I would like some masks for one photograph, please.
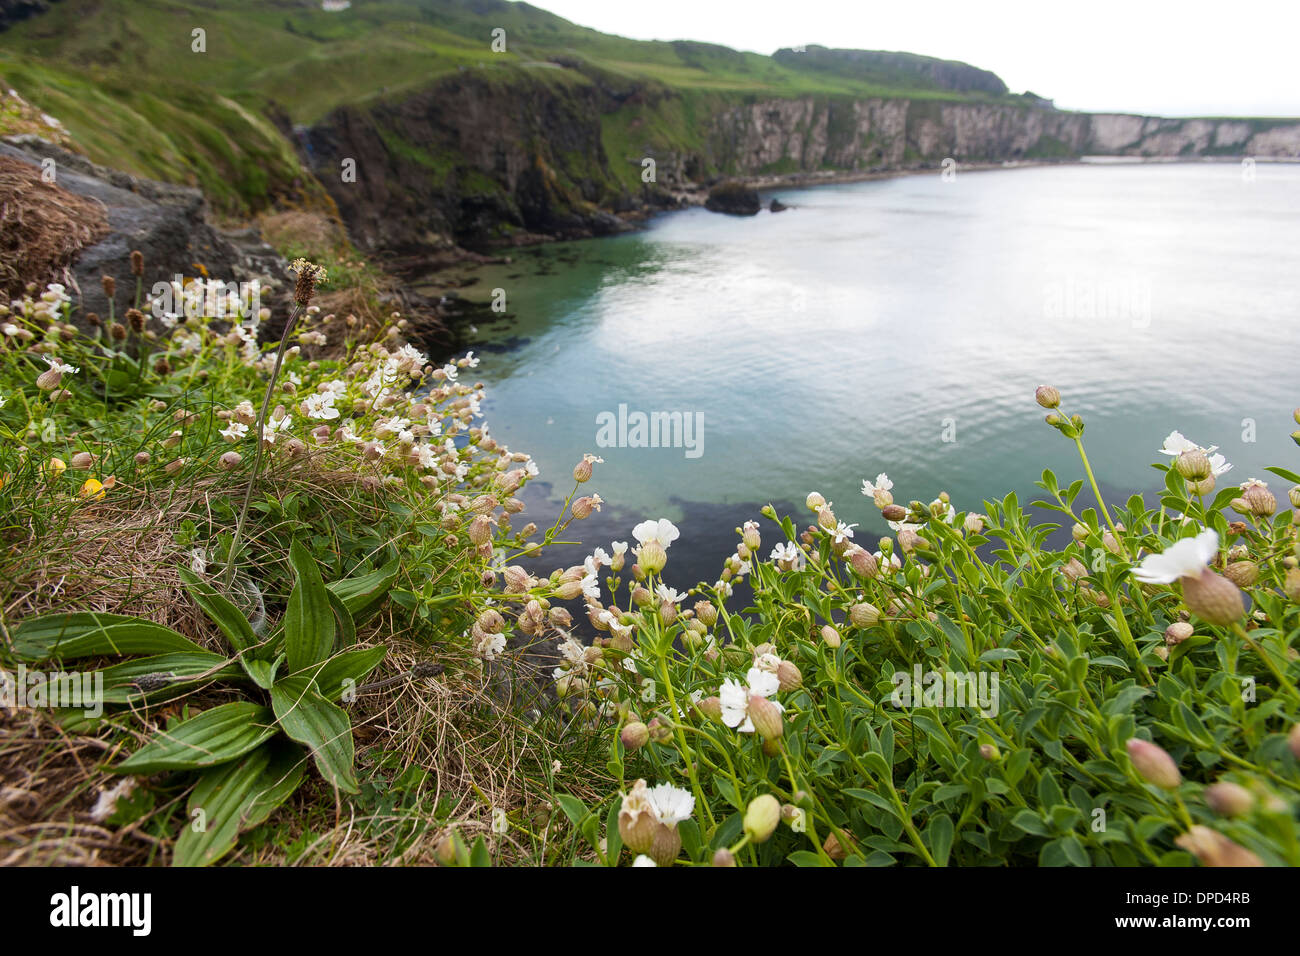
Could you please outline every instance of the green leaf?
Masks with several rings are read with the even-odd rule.
[[[12,632],[14,654],[25,660],[38,661],[53,658],[68,660],[86,656],[146,654],[159,654],[171,652],[204,652],[203,648],[171,629],[137,617],[93,612],[77,612],[62,614],[51,614],[23,621]]]
[[[286,657],[290,675],[327,658],[333,649],[335,630],[334,615],[316,561],[303,545],[296,540],[291,544],[290,561],[295,571],[297,580],[289,599],[284,620]]]
[[[356,623],[360,623],[379,607],[392,585],[401,566],[400,559],[394,558],[380,569],[366,574],[330,582],[326,587],[341,599]]]
[[[287,677],[279,680],[271,689],[272,705],[277,721],[289,737],[307,746],[312,752],[317,768],[326,781],[338,789],[350,793],[359,792],[353,769],[354,747],[350,720],[345,712],[319,694],[309,679],[301,677]]]
[[[272,712],[265,707],[248,702],[234,702],[209,709],[169,729],[160,729],[149,743],[111,770],[118,773],[151,774],[163,771],[197,769],[214,766],[239,758],[273,736],[276,730]]]
[[[251,752],[241,760],[205,771],[189,798],[187,818],[175,845],[173,866],[205,866],[215,862],[235,846],[240,833],[261,823],[299,787],[306,767],[306,757],[301,748],[282,739],[271,741]]]
[[[204,612],[219,628],[236,651],[241,651],[256,644],[258,640],[249,621],[233,604],[206,582],[187,568],[181,568],[178,573],[189,594]]]
[[[938,814],[930,823],[925,832],[926,841],[929,845],[933,857],[940,866],[946,866],[953,843],[954,835],[954,828],[951,818],[946,814]]]
[[[375,647],[345,651],[334,655],[316,672],[313,679],[318,690],[327,700],[336,701],[342,698],[349,689],[355,690],[357,685],[383,660],[387,649],[383,647]]]
[[[284,655],[280,654],[272,661],[253,659],[246,657],[241,658],[241,663],[245,672],[262,689],[269,690],[273,685],[280,666],[284,659]]]
[[[470,856],[470,867],[491,867],[490,855],[485,842],[484,838],[481,834],[475,841],[472,848]]]
[[[352,615],[341,598],[327,588],[325,591],[333,613],[338,637],[337,643],[342,647],[348,647],[356,643],[356,629]]]
[[[151,696],[166,696],[191,687],[199,675],[208,675],[203,679],[226,680],[240,677],[240,670],[221,655],[204,651],[193,651],[157,655],[128,661],[104,669],[102,702],[107,703],[123,703]],[[156,675],[170,676],[173,681],[153,691],[144,691],[135,683],[143,677]]]

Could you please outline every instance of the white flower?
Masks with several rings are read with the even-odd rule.
[[[1206,529],[1196,536],[1179,540],[1163,552],[1146,555],[1139,567],[1133,569],[1133,576],[1144,583],[1171,583],[1179,578],[1198,576],[1209,562],[1218,554],[1218,535],[1213,529]]]
[[[504,634],[485,634],[479,641],[475,649],[475,653],[484,660],[491,661],[504,652],[506,645],[506,639]]]
[[[656,588],[656,593],[662,601],[672,604],[680,604],[687,595],[676,590],[661,583]]]
[[[42,357],[52,370],[65,374],[74,374],[80,371],[79,367],[74,367],[63,363],[51,356],[43,354]]]
[[[1207,452],[1216,450],[1218,446],[1206,449],[1189,440],[1175,429],[1165,440],[1160,452],[1167,455],[1176,456],[1188,451],[1203,450]]]
[[[841,521],[833,531],[827,531],[834,543],[838,544],[854,536],[853,528],[857,526],[856,524],[847,524]]]
[[[628,542],[614,541],[611,546],[615,557],[617,557],[626,553],[628,549]]]
[[[657,541],[665,550],[679,537],[680,532],[672,522],[665,518],[656,520],[649,519],[636,525],[633,530],[633,535],[641,545],[645,545],[652,541]]]
[[[651,811],[660,823],[672,826],[691,817],[694,807],[694,797],[689,791],[667,784],[660,784],[647,790],[646,795]]]
[[[228,442],[236,442],[245,437],[248,431],[248,426],[240,422],[232,421],[226,429],[222,430],[220,434]]]
[[[464,358],[460,360],[464,365],[464,367],[475,368],[480,364],[480,359],[474,356],[474,351],[469,351]]]
[[[743,733],[754,733],[754,726],[748,714],[749,699],[752,695],[770,699],[779,690],[779,680],[775,674],[756,667],[750,668],[746,676],[747,685],[730,678],[725,679],[719,691],[723,723]],[[776,707],[783,710],[779,703],[774,702]]]
[[[340,414],[335,405],[336,398],[333,392],[319,392],[307,396],[301,404],[303,412],[309,419],[318,420],[330,420],[339,418]]]
[[[864,479],[862,483],[862,494],[866,496],[874,496],[877,491],[890,491],[893,487],[893,483],[885,473],[880,473],[876,478],[874,483]]]
[[[887,524],[896,533],[904,531],[920,531],[922,524],[903,521],[888,521]]]
[[[635,859],[632,865],[634,867],[657,867],[657,864],[648,856],[644,854],[639,854]]]
[[[1188,439],[1175,429],[1165,440],[1160,452],[1175,457],[1189,451],[1199,451],[1205,454],[1209,459],[1213,476],[1217,477],[1225,473],[1233,467],[1222,454],[1214,454],[1219,446],[1202,447]]]
[[[292,421],[292,416],[287,415],[277,418],[273,416],[263,424],[263,439],[268,443],[273,443],[277,434],[287,431]]]

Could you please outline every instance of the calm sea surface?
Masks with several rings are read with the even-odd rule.
[[[888,530],[859,484],[887,471],[902,502],[947,490],[959,509],[982,509],[981,500],[1016,490],[1024,501],[1045,466],[1070,479],[1082,476],[1071,444],[1045,425],[1032,393],[1039,383],[1053,383],[1087,423],[1086,445],[1108,497],[1155,490],[1158,477],[1148,466],[1174,428],[1204,445],[1217,444],[1236,467],[1226,479],[1261,477],[1265,463],[1300,468],[1290,410],[1300,402],[1300,165],[1259,165],[1251,182],[1235,164],[1056,167],[922,176],[775,192],[791,210],[739,219],[696,209],[663,215],[635,234],[520,251],[512,265],[488,268],[466,295],[484,300],[495,287],[507,292],[508,317],[480,325],[470,344],[481,354],[486,416],[494,436],[534,455],[543,472],[527,499],[531,520],[549,522],[569,489],[571,467],[587,451],[605,457],[588,488],[608,500],[604,512],[575,527],[589,548],[628,537],[642,517],[670,517],[682,528],[667,575],[679,587],[714,577],[734,542],[733,529],[767,502],[787,505],[818,489],[867,544]],[[601,413],[617,418],[621,404],[628,412],[682,412],[703,425],[693,448],[599,447]]]

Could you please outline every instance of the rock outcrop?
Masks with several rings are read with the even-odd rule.
[[[761,210],[761,201],[756,190],[740,182],[727,181],[714,186],[709,192],[704,206],[711,211],[734,215],[749,216],[755,215]]]
[[[207,205],[198,189],[155,182],[100,166],[34,136],[7,137],[0,145],[0,155],[52,171],[59,188],[102,204],[109,229],[102,239],[81,249],[73,261],[66,283],[81,308],[74,316],[108,312],[108,300],[101,285],[101,276],[108,275],[117,279],[114,309],[119,316],[134,303],[135,287],[130,268],[131,251],[140,250],[146,262],[146,293],[156,281],[166,281],[177,274],[193,278],[203,267],[211,277],[243,283],[257,278],[263,285],[262,303],[273,308],[279,304],[277,288],[287,291],[284,261],[253,232],[224,234],[207,221]]]

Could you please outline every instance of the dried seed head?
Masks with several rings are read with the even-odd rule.
[[[130,261],[131,271],[133,275],[139,277],[143,276],[144,270],[144,255],[138,250],[133,250],[130,254]]]
[[[145,316],[139,309],[132,308],[127,310],[126,315],[127,322],[132,330],[139,334],[144,331],[145,323]]]
[[[116,285],[115,278],[107,275],[101,275],[101,285],[105,296],[111,300],[115,297]]]
[[[324,283],[327,279],[327,271],[322,267],[314,264],[303,258],[298,258],[290,266],[290,271],[296,274],[297,278],[294,293],[295,302],[299,305],[304,307],[308,306],[315,293],[317,285]]]

